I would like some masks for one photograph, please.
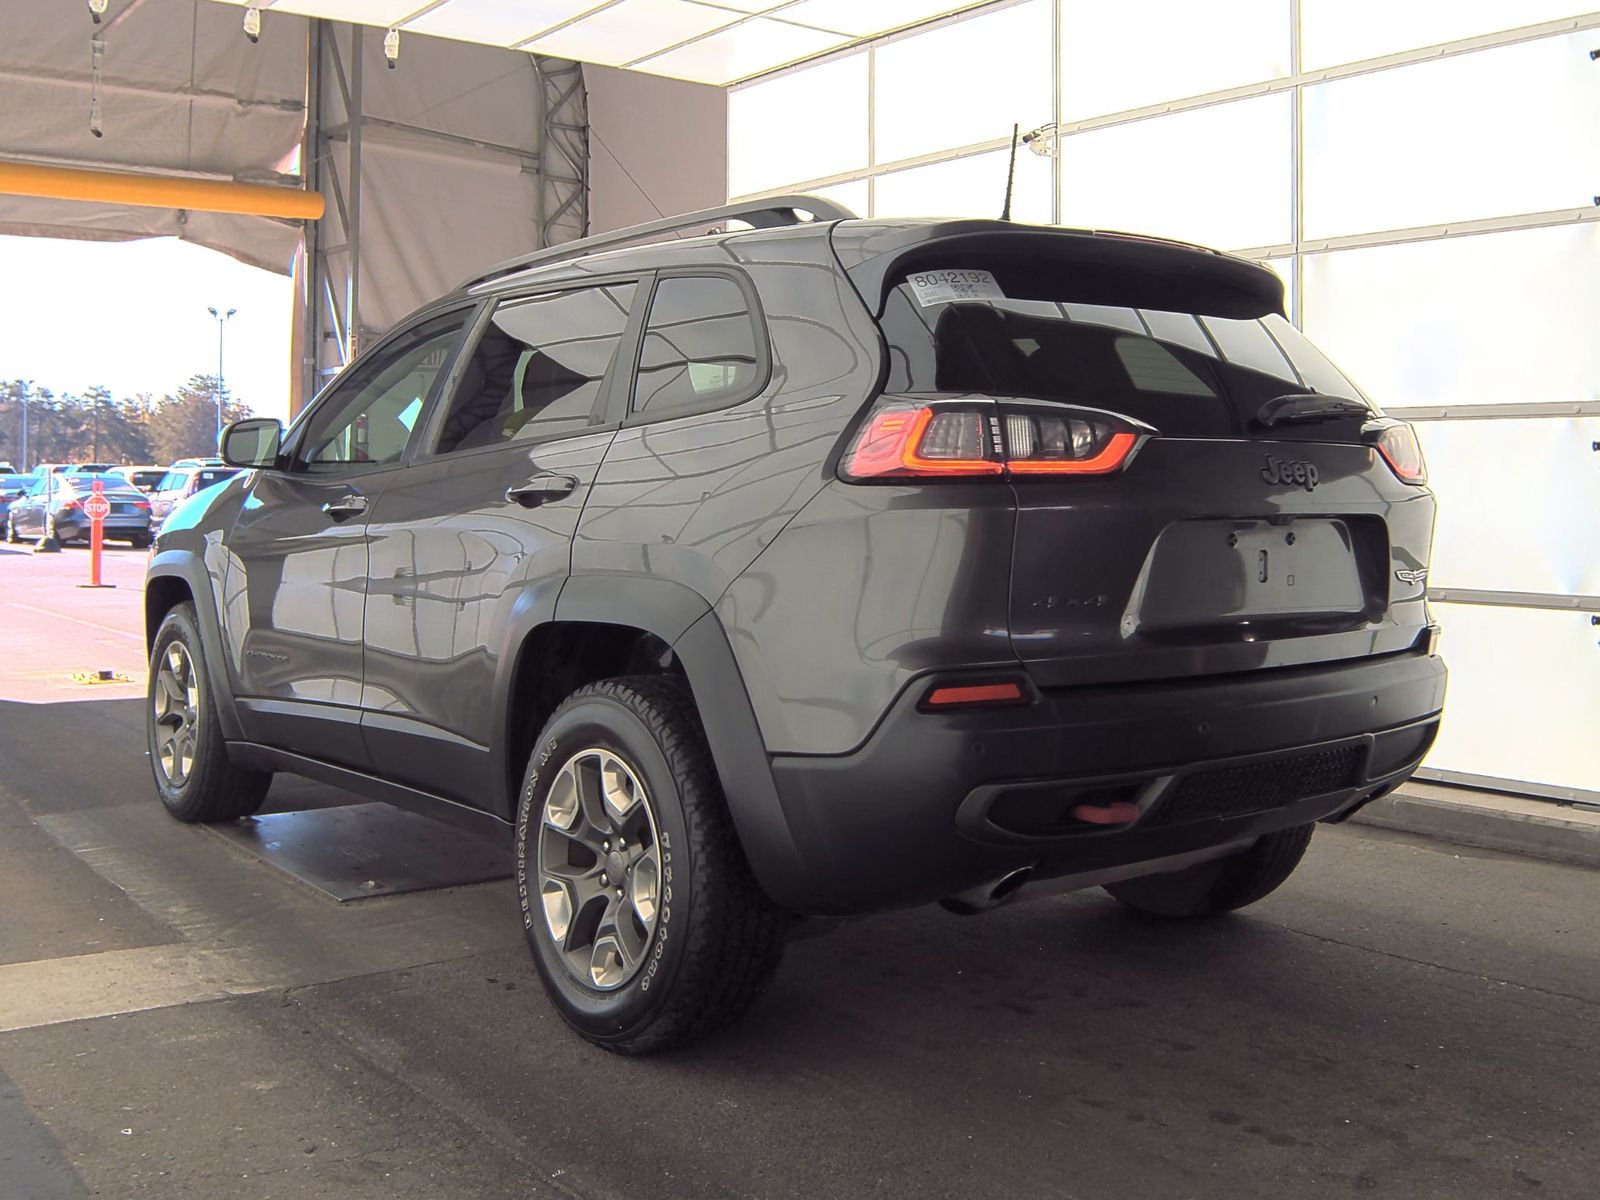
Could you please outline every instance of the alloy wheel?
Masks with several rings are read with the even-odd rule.
[[[199,688],[193,661],[187,646],[182,641],[174,640],[168,644],[157,666],[153,701],[156,759],[160,771],[168,784],[175,788],[183,786],[192,772],[197,749],[200,712]]]
[[[630,981],[643,966],[659,920],[662,885],[658,837],[652,805],[640,778],[622,758],[605,748],[587,748],[571,756],[554,777],[541,813],[538,853],[540,897],[548,931],[568,970],[587,986],[604,991],[616,990]]]

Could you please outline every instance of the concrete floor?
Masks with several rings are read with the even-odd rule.
[[[741,1026],[711,1043],[672,1056],[629,1062],[592,1050],[567,1032],[545,1003],[521,941],[507,882],[334,904],[210,833],[169,821],[148,784],[138,689],[72,684],[73,669],[138,669],[138,553],[114,556],[115,592],[77,592],[82,552],[36,560],[0,550],[0,1197],[639,1197],[1316,1197],[1363,1193],[1409,1197],[1595,1197],[1600,1169],[1600,872],[1349,827],[1319,831],[1302,871],[1277,894],[1235,919],[1187,926],[1143,922],[1095,892],[964,919],[930,909],[884,916],[793,944],[771,992]],[[339,802],[330,790],[280,779],[270,801],[280,808]]]

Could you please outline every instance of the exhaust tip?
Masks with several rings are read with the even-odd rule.
[[[958,915],[974,915],[998,907],[1012,897],[1030,878],[1034,869],[1031,865],[1016,869],[987,884],[941,899],[939,903],[948,911]]]

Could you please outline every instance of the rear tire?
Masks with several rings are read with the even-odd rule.
[[[169,814],[186,823],[227,822],[256,812],[264,801],[273,775],[237,768],[229,762],[193,606],[185,601],[168,612],[158,630],[152,649],[147,697],[147,741],[152,771],[160,797]]]
[[[148,534],[135,534],[129,538],[129,543],[131,548],[137,550],[145,550],[149,548],[151,544],[151,536]]]
[[[1200,864],[1178,872],[1146,876],[1108,885],[1104,889],[1122,903],[1141,912],[1168,918],[1189,918],[1215,916],[1247,906],[1269,895],[1294,872],[1305,852],[1315,825],[1305,824],[1261,836],[1252,847],[1238,855]]]
[[[541,734],[524,779],[516,833],[516,871],[524,929],[537,968],[557,1013],[583,1037],[610,1051],[637,1056],[687,1044],[731,1022],[752,1005],[775,972],[783,950],[786,919],[757,885],[738,841],[690,691],[682,679],[652,676],[619,678],[590,685],[575,692],[555,711]]]

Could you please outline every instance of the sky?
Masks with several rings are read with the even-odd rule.
[[[174,391],[196,373],[213,374],[217,371],[218,327],[206,308],[237,309],[225,328],[223,373],[231,394],[259,415],[288,418],[292,294],[290,278],[245,265],[220,253],[167,237],[116,243],[0,236],[0,379],[26,378],[55,392],[79,393],[99,383],[119,398],[144,391],[159,395]]]

